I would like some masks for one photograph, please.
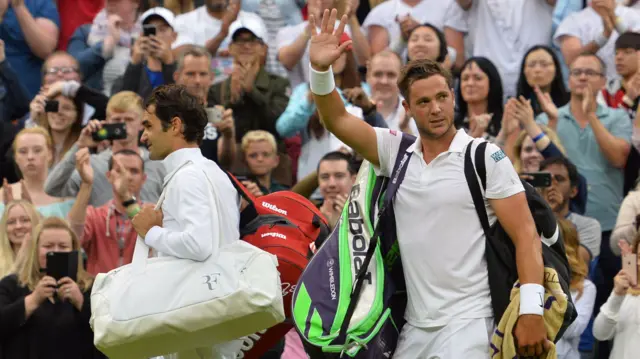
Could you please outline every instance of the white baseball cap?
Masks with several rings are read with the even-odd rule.
[[[175,17],[173,12],[163,7],[155,7],[145,11],[140,17],[142,25],[151,18],[154,17],[159,17],[163,19],[171,28],[174,28],[174,23]]]
[[[250,32],[255,36],[264,42],[266,42],[267,38],[267,30],[265,25],[263,21],[259,18],[254,18],[246,16],[242,18],[237,20],[231,24],[229,33],[230,33],[233,39],[239,30],[246,30]]]

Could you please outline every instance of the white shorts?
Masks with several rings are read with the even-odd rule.
[[[430,328],[418,328],[406,323],[403,327],[393,359],[457,359],[461,358],[470,359],[488,359],[490,355],[490,340],[494,327],[493,318],[482,318],[480,319],[459,319],[451,322],[445,326]]]

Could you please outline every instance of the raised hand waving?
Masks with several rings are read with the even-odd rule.
[[[324,11],[319,33],[317,32],[316,19],[312,14],[309,19],[311,33],[310,48],[309,53],[311,66],[317,71],[327,71],[332,64],[342,55],[351,43],[351,39],[340,44],[340,39],[344,31],[345,26],[348,20],[347,16],[343,15],[337,28],[334,31],[337,15],[337,9],[332,9],[330,13],[328,9]]]

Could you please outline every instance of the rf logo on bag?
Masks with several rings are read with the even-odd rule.
[[[205,280],[205,282],[201,284],[205,284],[207,285],[209,290],[212,291],[216,289],[217,288],[218,280],[220,273],[213,273],[215,274],[204,275],[203,277]]]

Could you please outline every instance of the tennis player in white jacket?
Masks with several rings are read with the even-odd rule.
[[[148,146],[151,160],[162,160],[168,174],[164,179],[165,187],[171,179],[161,210],[155,210],[151,205],[140,208],[131,223],[144,242],[161,256],[173,256],[202,262],[211,255],[216,255],[221,246],[239,239],[239,195],[226,175],[216,163],[203,157],[199,145],[203,138],[207,115],[199,100],[188,93],[185,87],[176,85],[161,86],[154,90],[147,103],[143,120],[144,131],[141,140]],[[211,347],[173,354],[164,358],[192,359],[235,359],[243,341],[239,340]],[[211,230],[212,219],[217,217],[217,223],[223,226],[220,239]],[[207,177],[213,182],[214,196],[219,196],[219,201],[215,201],[211,207],[208,192],[211,191]],[[217,208],[215,202],[225,204],[225,208]]]

